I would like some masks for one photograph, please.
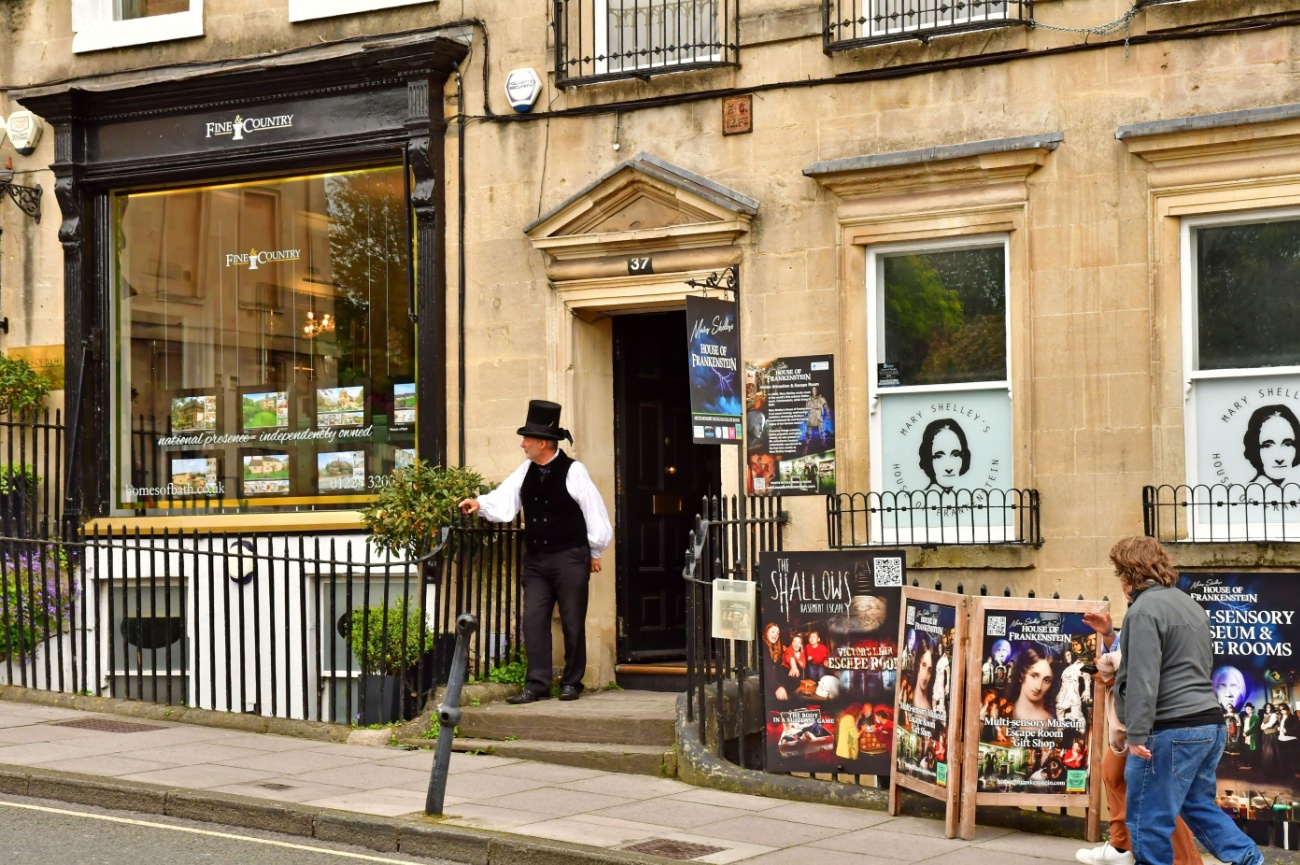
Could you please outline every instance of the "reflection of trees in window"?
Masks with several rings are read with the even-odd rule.
[[[940,384],[1006,379],[1006,309],[1004,248],[1000,247],[884,257],[884,317],[886,362],[898,364],[903,385]]]
[[[330,221],[329,236],[331,267],[336,290],[336,338],[340,350],[339,381],[343,385],[369,378],[376,393],[384,393],[392,379],[413,375],[414,335],[407,308],[408,273],[407,218],[404,205],[404,187],[399,169],[330,176],[325,180]]]
[[[1300,290],[1300,220],[1202,228],[1196,232],[1196,245],[1199,369],[1218,369],[1300,365]]]

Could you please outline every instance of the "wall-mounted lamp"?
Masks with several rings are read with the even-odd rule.
[[[41,202],[43,191],[40,186],[28,187],[12,183],[14,172],[11,168],[0,169],[0,193],[5,193],[13,200],[20,210],[39,223],[41,216]]]

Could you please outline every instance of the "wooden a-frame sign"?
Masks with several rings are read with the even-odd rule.
[[[898,647],[901,664],[894,708],[895,728],[893,762],[890,775],[889,814],[898,815],[904,788],[945,802],[945,834],[951,839],[958,834],[962,787],[964,686],[968,663],[969,596],[911,587],[904,588]],[[919,701],[915,695],[918,688],[930,691],[933,699]]]
[[[1081,624],[1082,613],[1108,610],[1106,602],[1031,598],[971,597],[962,754],[960,836],[966,840],[974,837],[977,806],[1086,807],[1086,840],[1096,842],[1100,836],[1101,764],[1105,738],[1105,689],[1093,686],[1089,677],[1078,669],[1098,640],[1091,629]],[[1068,690],[1064,701],[1046,707],[1047,696],[1069,687],[1092,695],[1081,705],[1073,705]],[[1086,755],[1076,768],[1070,752],[1075,740],[1086,744]],[[1056,660],[1045,666],[1037,659],[1045,645]],[[1050,720],[1023,720],[1035,710],[1050,714]],[[1045,690],[1042,682],[1049,669],[1056,688]]]

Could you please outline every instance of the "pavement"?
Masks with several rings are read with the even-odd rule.
[[[241,826],[467,863],[692,862],[779,865],[833,860],[839,865],[1035,865],[1073,861],[1083,842],[982,826],[972,842],[945,838],[941,821],[830,805],[796,802],[695,787],[673,780],[484,755],[453,753],[443,819],[424,817],[423,810],[434,752],[209,727],[0,700],[0,792]],[[388,732],[359,731],[351,737],[382,741]]]

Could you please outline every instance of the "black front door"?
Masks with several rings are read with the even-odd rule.
[[[614,319],[617,561],[619,660],[633,662],[685,658],[686,645],[685,587],[682,575],[689,532],[703,496],[719,489],[719,447],[693,445],[688,387],[686,324],[684,312],[620,316]]]

